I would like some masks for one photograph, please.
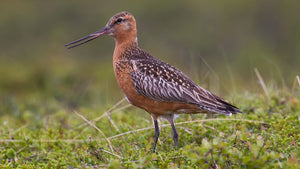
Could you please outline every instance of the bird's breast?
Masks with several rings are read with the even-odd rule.
[[[134,102],[134,98],[137,97],[138,94],[135,89],[134,86],[131,76],[131,72],[134,71],[133,67],[130,63],[130,61],[124,60],[117,60],[119,61],[114,61],[114,73],[119,86],[123,92],[126,96],[129,102],[133,104]]]

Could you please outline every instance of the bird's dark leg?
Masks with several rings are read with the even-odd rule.
[[[152,148],[152,152],[155,152],[156,146],[158,139],[160,133],[159,130],[157,119],[155,119],[153,120],[155,129],[154,138],[154,142]]]
[[[178,138],[179,136],[176,130],[173,120],[170,122],[172,127],[173,133],[173,137],[174,143],[176,150],[178,147]]]

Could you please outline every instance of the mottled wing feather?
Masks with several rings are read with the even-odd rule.
[[[151,60],[144,59],[132,60],[132,64],[134,68],[134,70],[131,75],[135,88],[138,93],[154,100],[171,102],[175,102],[192,104],[197,105],[200,109],[208,111],[227,115],[236,114],[236,112],[240,112],[239,109],[226,102],[226,101],[214,95],[196,84],[189,78],[183,73],[174,67],[155,58],[153,61],[153,57]]]
[[[182,97],[183,93],[182,88],[181,88],[173,83],[166,82],[163,78],[159,77],[149,76],[144,73],[138,71],[134,73],[132,73],[132,77],[134,82],[135,88],[139,93],[152,99],[161,101],[178,102],[187,102],[185,101],[187,100]]]

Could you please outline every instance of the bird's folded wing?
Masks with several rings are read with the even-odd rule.
[[[166,63],[157,62],[149,62],[145,61],[134,61],[133,64],[134,70],[131,75],[135,88],[138,93],[147,97],[154,100],[170,102],[175,102],[193,104],[199,106],[199,108],[210,111],[223,114],[234,114],[239,111],[235,107],[228,103],[224,100],[214,95],[196,84],[182,72],[170,65]]]

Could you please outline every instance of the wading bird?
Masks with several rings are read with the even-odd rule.
[[[161,117],[167,120],[171,125],[173,132],[173,138],[176,149],[178,146],[178,134],[174,125],[174,114],[195,113],[217,113],[231,116],[233,114],[242,113],[239,109],[226,101],[199,86],[182,72],[176,68],[154,57],[145,51],[138,47],[136,23],[134,16],[128,12],[120,12],[112,17],[108,22],[105,27],[98,31],[80,39],[65,45],[69,48],[73,48],[97,38],[102,35],[109,35],[114,37],[115,41],[115,47],[113,57],[113,66],[115,75],[118,83],[121,89],[124,93],[128,101],[133,105],[143,109],[149,113],[152,117],[155,129],[154,136],[154,142],[152,147],[152,151],[155,151],[157,142],[159,135],[159,129],[157,119]]]

